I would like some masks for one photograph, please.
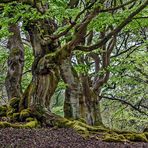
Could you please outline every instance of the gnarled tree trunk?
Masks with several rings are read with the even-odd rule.
[[[38,22],[37,21],[38,24],[34,26],[30,25],[27,29],[29,33],[32,46],[34,54],[34,62],[32,68],[32,73],[33,77],[31,82],[24,94],[23,99],[20,104],[21,106],[26,108],[28,107],[32,107],[39,106],[48,110],[50,110],[50,100],[56,88],[59,81],[59,67],[56,60],[58,60],[54,57],[57,55],[53,52],[55,52],[57,44],[55,42],[53,43],[47,43],[45,44],[43,39],[40,37],[42,36],[41,31],[43,28],[45,34],[51,33],[52,31],[49,25],[47,24],[45,19],[44,22]],[[43,26],[42,27],[42,23],[45,25]],[[40,29],[38,28],[40,25]]]

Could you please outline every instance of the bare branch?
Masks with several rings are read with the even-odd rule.
[[[138,108],[129,102],[126,101],[122,99],[120,99],[113,97],[103,96],[99,96],[102,98],[112,100],[118,101],[131,107],[135,110],[143,114],[148,116],[148,114]]]

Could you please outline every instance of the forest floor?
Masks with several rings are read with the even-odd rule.
[[[127,143],[124,142],[124,143],[119,142],[117,143],[112,142],[112,143],[102,141],[92,137],[90,138],[83,138],[80,134],[76,133],[73,129],[59,128],[48,128],[28,129],[22,129],[6,128],[2,128],[4,129],[0,129],[0,148],[148,148],[148,143],[139,142]]]

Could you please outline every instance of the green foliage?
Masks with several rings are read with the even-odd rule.
[[[108,123],[110,127],[122,129],[126,130],[141,131],[143,130],[144,126],[148,124],[147,115],[142,115],[138,112],[130,107],[128,104],[124,103],[124,101],[129,103],[137,108],[140,102],[143,105],[147,106],[147,98],[148,98],[147,94],[148,88],[146,83],[147,79],[148,68],[147,64],[148,62],[147,55],[148,57],[147,52],[142,46],[140,49],[129,55],[128,51],[126,54],[112,59],[112,65],[110,65],[109,69],[112,73],[111,77],[106,86],[104,86],[103,92],[104,94],[109,96],[113,99],[116,98],[117,100],[107,100],[102,101],[102,107],[106,110],[104,116],[110,116],[111,118],[105,121],[107,125]],[[140,110],[146,113],[148,113],[147,109],[145,108],[141,109]],[[117,86],[113,89],[107,89],[109,88],[113,85]],[[120,103],[117,101],[119,98],[121,101]],[[110,106],[107,109],[106,106]]]

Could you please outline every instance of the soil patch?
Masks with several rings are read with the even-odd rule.
[[[110,143],[101,141],[94,138],[84,139],[86,138],[84,138],[73,130],[74,129],[61,128],[55,129],[57,128],[50,128],[30,129],[25,129],[3,128],[5,129],[0,129],[0,148],[148,148],[148,143],[139,142],[131,143],[119,143],[121,142],[116,143],[112,142]]]

